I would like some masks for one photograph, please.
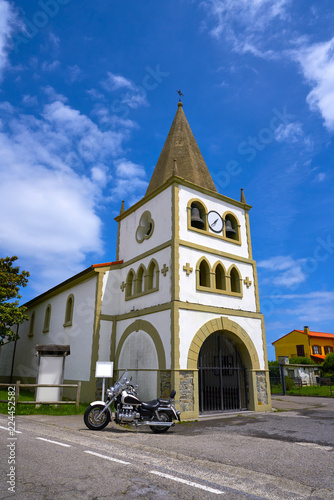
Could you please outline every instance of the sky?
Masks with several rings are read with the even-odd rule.
[[[334,272],[333,161],[334,143],[334,7],[331,0],[202,0],[137,1],[73,0],[0,0],[0,220],[0,256],[17,255],[20,267],[31,273],[28,287],[21,290],[23,303],[93,264],[115,260],[117,225],[114,219],[119,213],[123,199],[127,208],[143,197],[177,109],[178,89],[182,89],[185,114],[220,194],[239,200],[241,187],[251,208],[250,215],[253,256],[257,263],[261,309],[265,317],[269,360],[275,357],[271,343],[292,330],[309,326],[310,330],[334,333]]]

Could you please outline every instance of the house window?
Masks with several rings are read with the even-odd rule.
[[[202,260],[199,267],[199,285],[205,287],[210,287],[210,269],[208,263],[204,260]]]
[[[296,346],[297,352],[297,356],[299,357],[303,357],[305,356],[305,352],[304,345],[298,345]]]
[[[71,326],[72,326],[73,313],[74,303],[74,298],[73,294],[70,294],[67,299],[65,312],[65,316],[64,327]]]
[[[198,201],[195,201],[191,203],[190,208],[190,226],[197,229],[204,230],[204,232],[207,228],[206,220],[207,222],[206,214],[206,210],[203,204]]]
[[[134,280],[135,274],[133,270],[131,269],[127,275],[125,293],[125,298],[129,298],[134,295]]]
[[[239,229],[240,225],[235,215],[234,215],[230,213],[225,213],[223,217],[225,222],[224,227],[224,236],[228,239],[238,242],[240,242],[240,233]]]
[[[325,355],[330,354],[328,353],[333,353],[333,346],[324,346],[324,351]]]
[[[35,314],[35,312],[32,312],[30,320],[28,335],[28,337],[33,337],[34,333]]]
[[[49,304],[46,309],[45,313],[44,322],[43,333],[45,333],[49,332],[50,325],[51,313],[51,305]]]
[[[159,271],[157,262],[154,260],[152,260],[149,265],[148,267],[147,278],[147,289],[150,290],[157,289],[158,287],[158,275]]]
[[[321,346],[315,345],[313,346],[312,347],[312,353],[315,355],[321,355],[322,353]]]
[[[144,290],[144,282],[145,270],[143,265],[141,265],[138,270],[137,273],[137,293],[142,293]]]
[[[215,288],[218,290],[226,290],[226,283],[225,270],[222,264],[218,263],[215,270]]]
[[[232,267],[231,271],[230,272],[230,280],[231,292],[238,293],[242,292],[241,291],[241,281],[239,273],[236,267]]]

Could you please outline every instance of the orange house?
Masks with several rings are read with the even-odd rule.
[[[317,363],[322,363],[328,353],[334,353],[334,334],[328,333],[310,331],[306,325],[303,330],[294,330],[272,343],[275,348],[276,361],[281,356],[289,357],[304,356],[314,360]]]

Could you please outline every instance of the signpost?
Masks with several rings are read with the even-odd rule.
[[[105,379],[107,378],[111,378],[113,375],[113,362],[105,362],[99,361],[97,362],[96,363],[96,370],[95,374],[96,378],[101,378],[103,379],[102,388],[102,401],[104,401],[105,391]]]

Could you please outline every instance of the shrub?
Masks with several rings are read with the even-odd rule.
[[[289,377],[285,377],[285,382],[286,390],[289,391],[295,387],[295,384],[294,380]]]
[[[334,353],[330,353],[328,354],[327,354],[321,368],[322,373],[324,373],[334,375]]]
[[[311,359],[307,357],[299,356],[295,356],[297,357],[291,357],[289,360],[289,364],[306,364],[315,365],[315,362]]]

